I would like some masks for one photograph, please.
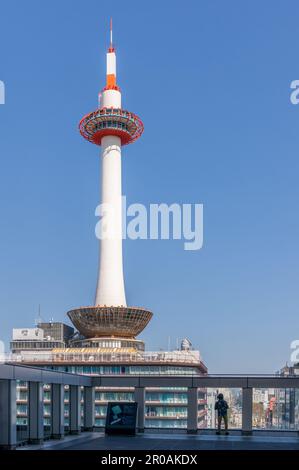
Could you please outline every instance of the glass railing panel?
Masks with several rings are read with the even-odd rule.
[[[44,384],[43,389],[43,411],[44,433],[44,437],[45,439],[50,438],[50,437],[52,433],[52,388],[50,384]]]
[[[104,427],[106,422],[107,406],[108,402],[112,402],[116,401],[123,402],[130,402],[134,401],[134,388],[130,387],[108,387],[95,387],[95,427]]]
[[[84,421],[84,388],[82,385],[80,388],[80,402],[81,402],[80,406],[81,422],[81,427],[83,427]]]
[[[145,428],[176,429],[187,429],[187,411],[188,397],[187,388],[179,387],[160,387],[154,388],[145,388]]]
[[[218,426],[218,413],[215,409],[215,403],[216,403],[218,394],[222,393],[226,402],[229,406],[227,415],[228,417],[228,427],[231,429],[242,429],[242,388],[206,388],[206,403],[203,408],[206,410],[206,416],[202,423],[197,426],[201,428],[216,429]],[[224,426],[223,419],[222,421],[222,429]]]
[[[252,420],[253,429],[264,430],[299,431],[299,389],[289,388],[282,389],[268,388],[254,388],[253,393]]]
[[[28,382],[24,381],[16,380],[16,419],[17,441],[19,443],[24,442],[29,439],[29,415],[28,392]]]
[[[64,428],[65,434],[68,434],[70,430],[70,423],[69,418],[70,414],[69,395],[69,387],[70,386],[66,385],[64,387]]]

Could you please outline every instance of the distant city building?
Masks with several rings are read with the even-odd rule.
[[[38,323],[37,327],[43,330],[45,339],[48,340],[52,340],[59,341],[59,342],[67,344],[70,339],[74,334],[74,328],[64,323],[60,322],[56,322],[52,321],[54,322],[44,322]]]
[[[299,375],[299,363],[295,364],[291,365],[293,366],[288,366],[287,364],[277,373],[280,375],[286,376],[290,376]]]
[[[47,350],[50,351],[55,348],[64,348],[67,346],[68,342],[74,333],[74,328],[70,327],[70,326],[60,322],[51,322],[47,323],[39,323],[36,328],[23,328],[13,329],[12,338],[10,345],[11,352],[16,355],[20,354],[22,357],[35,353],[43,352]]]
[[[276,398],[280,410],[278,422],[278,427],[284,428],[292,430],[298,428],[299,418],[299,390],[294,388],[289,388],[287,389],[280,389],[277,391]],[[286,365],[280,370],[279,375],[288,376],[299,375],[299,363],[291,366]]]
[[[299,416],[299,389],[287,388],[280,389],[269,388],[265,389],[253,389],[253,426],[258,429],[283,430],[295,430],[298,428]],[[291,366],[286,365],[279,371],[275,374],[283,376],[299,375],[299,364]]]

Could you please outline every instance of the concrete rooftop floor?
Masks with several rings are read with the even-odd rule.
[[[222,435],[218,436],[214,434],[199,434],[195,435],[179,434],[148,433],[140,434],[133,436],[106,436],[104,433],[96,432],[94,433],[87,433],[77,436],[66,436],[62,441],[46,441],[43,445],[35,446],[25,446],[18,448],[22,450],[97,450],[101,451],[106,450],[196,450],[299,450],[299,436],[295,434],[292,436],[282,436],[264,435],[244,436],[232,434],[228,436]]]

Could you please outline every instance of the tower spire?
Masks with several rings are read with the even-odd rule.
[[[105,89],[108,90],[116,90],[120,91],[116,83],[116,58],[115,49],[113,45],[113,40],[112,21],[112,17],[110,20],[110,43],[107,54],[107,60],[106,81],[106,85]],[[119,102],[119,107],[121,107],[120,103]]]
[[[113,31],[112,16],[110,19],[110,46],[112,49],[113,45]]]

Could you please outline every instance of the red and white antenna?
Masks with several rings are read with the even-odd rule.
[[[110,51],[110,53],[115,51],[115,49],[113,45],[113,27],[112,18],[110,18],[110,45],[108,51],[109,53]]]
[[[112,17],[110,20],[110,43],[107,54],[107,61],[106,82],[106,89],[119,89],[116,84],[116,58],[115,49],[113,45],[113,38]],[[119,106],[120,108],[120,104],[119,102]]]
[[[110,48],[113,49],[113,28],[112,17],[110,20]]]

